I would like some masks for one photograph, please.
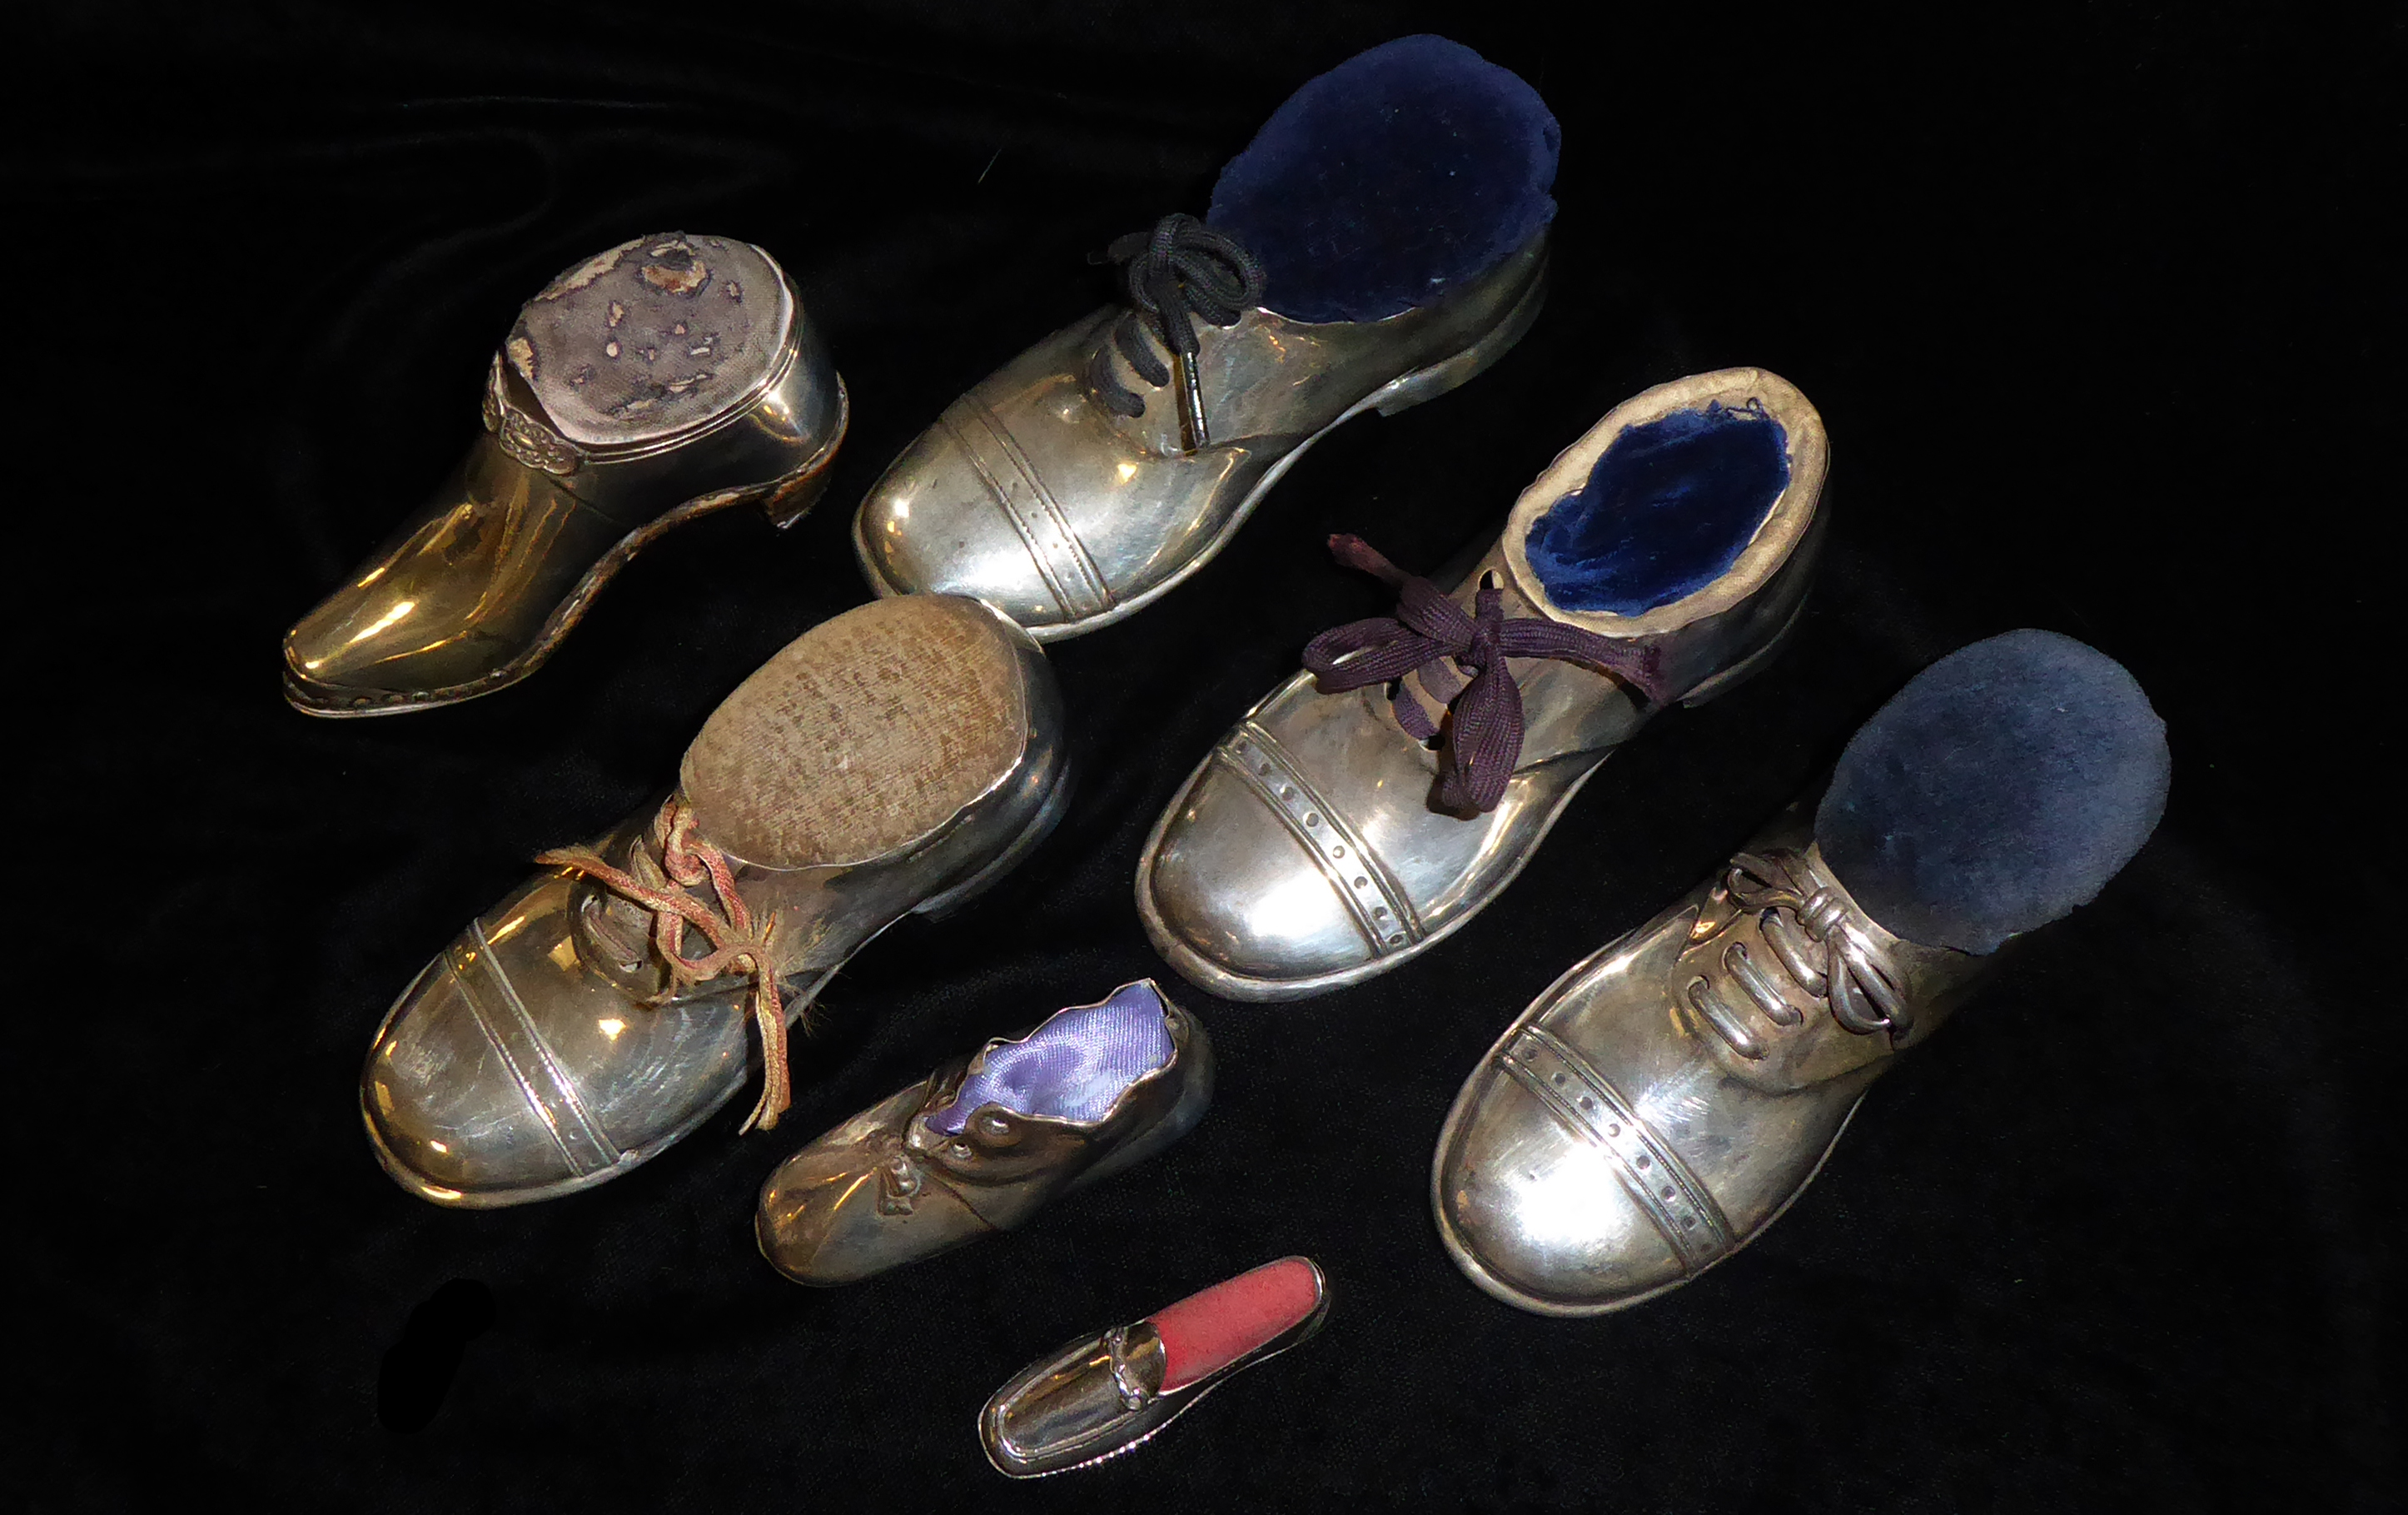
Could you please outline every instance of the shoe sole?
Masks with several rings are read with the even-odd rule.
[[[507,687],[537,671],[578,625],[602,589],[647,546],[674,528],[714,512],[754,502],[760,503],[773,527],[784,531],[808,513],[826,492],[830,468],[849,427],[849,397],[838,377],[837,426],[829,439],[800,469],[764,483],[714,492],[687,500],[619,540],[586,573],[547,618],[532,646],[511,661],[474,680],[432,690],[394,694],[364,693],[312,684],[285,668],[282,689],[289,703],[304,714],[329,719],[363,718],[411,713],[459,703]]]
[[[1024,628],[1039,643],[1068,640],[1108,628],[1139,613],[1188,580],[1214,559],[1289,469],[1317,442],[1344,424],[1372,411],[1391,416],[1454,391],[1500,360],[1533,326],[1548,293],[1549,263],[1541,260],[1528,286],[1498,324],[1470,346],[1440,362],[1412,371],[1378,388],[1297,445],[1267,470],[1201,552],[1159,583],[1096,615],[1074,621]],[[893,584],[876,565],[863,534],[863,517],[856,510],[851,533],[856,558],[869,585],[882,599],[912,592]]]

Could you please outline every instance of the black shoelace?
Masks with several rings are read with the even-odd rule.
[[[1182,212],[1164,216],[1151,230],[1131,233],[1113,240],[1100,259],[1125,264],[1125,282],[1131,309],[1115,325],[1111,342],[1136,375],[1157,389],[1177,382],[1186,450],[1194,451],[1211,442],[1195,361],[1200,346],[1194,322],[1199,318],[1218,327],[1233,325],[1261,297],[1265,276],[1260,264],[1234,238]],[[1096,347],[1087,371],[1091,387],[1109,408],[1131,419],[1144,413],[1145,398],[1118,381],[1107,347]],[[1149,335],[1171,356],[1168,365],[1155,355]]]

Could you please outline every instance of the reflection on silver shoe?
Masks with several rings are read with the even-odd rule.
[[[1440,1135],[1433,1164],[1433,1205],[1445,1248],[1478,1286],[1508,1304],[1550,1316],[1591,1315],[1626,1307],[1684,1283],[1745,1244],[1777,1218],[1818,1171],[1871,1081],[1933,1032],[1994,959],[1903,941],[1874,922],[1838,882],[1813,842],[1810,810],[1788,813],[1713,879],[1566,974],[1509,1027],[1459,1093]]]
[[[1329,1305],[1326,1280],[1311,1259],[1291,1256],[1222,1282],[1138,1322],[1079,1340],[1025,1370],[990,1398],[979,1420],[981,1441],[993,1466],[1010,1478],[1034,1478],[1095,1464],[1137,1448],[1234,1375],[1308,1339],[1320,1328]]]
[[[1297,673],[1254,708],[1200,763],[1157,821],[1140,859],[1135,887],[1140,916],[1154,945],[1182,975],[1217,995],[1254,1002],[1297,998],[1360,982],[1414,957],[1463,925],[1513,880],[1574,795],[1610,754],[1668,702],[1701,703],[1768,662],[1800,613],[1820,541],[1828,445],[1820,418],[1799,391],[1769,371],[1743,368],[1687,378],[1646,391],[1610,412],[1523,492],[1497,540],[1441,606],[1419,580],[1407,583],[1398,616],[1340,628],[1317,640],[1325,674]],[[1584,502],[1608,467],[1666,428],[1759,426],[1779,449],[1776,480],[1731,524],[1720,556],[1709,541],[1695,584],[1642,585],[1666,598],[1615,610],[1567,609],[1532,562],[1532,539],[1558,512]],[[1604,500],[1642,519],[1604,525],[1642,533],[1683,519],[1680,495]]]
[[[570,630],[605,583],[655,536],[706,512],[758,499],[777,525],[789,525],[815,502],[848,423],[844,387],[785,274],[764,250],[738,240],[671,234],[633,239],[566,271],[524,308],[489,368],[483,404],[484,431],[453,473],[373,558],[286,634],[284,681],[289,700],[308,714],[374,715],[427,708],[490,693],[535,671]]]
[[[1107,307],[1039,343],[955,401],[869,491],[855,518],[855,544],[870,584],[881,593],[949,592],[982,598],[1046,642],[1096,630],[1135,613],[1205,566],[1305,449],[1340,424],[1373,410],[1391,414],[1454,389],[1494,363],[1526,332],[1544,298],[1545,233],[1436,302],[1373,322],[1299,323],[1255,304],[1253,288],[1229,308],[1230,325],[1195,324],[1196,354],[1176,363],[1175,403],[1152,403],[1131,417],[1107,404],[1093,375],[1099,362],[1118,384],[1157,388],[1131,366],[1115,334],[1126,312]]]
[[[867,605],[813,628],[769,660],[718,707],[685,754],[678,786],[661,808],[634,815],[592,845],[544,854],[549,867],[477,920],[406,989],[376,1034],[362,1078],[362,1113],[380,1161],[404,1188],[437,1204],[482,1208],[543,1199],[598,1184],[659,1153],[728,1102],[747,1082],[748,1023],[761,1032],[764,1084],[750,1124],[771,1127],[786,1105],[785,1029],[853,951],[905,914],[943,911],[1001,877],[1057,821],[1068,795],[1060,700],[1042,654],[1020,630],[973,600],[930,596]]]
[[[786,1277],[810,1286],[853,1282],[1020,1224],[1054,1197],[1150,1159],[1194,1128],[1211,1102],[1213,1062],[1202,1027],[1145,980],[1125,986],[1096,1004],[1064,1009],[1021,1037],[991,1041],[973,1058],[957,1060],[819,1137],[781,1164],[764,1185],[755,1218],[763,1255]]]

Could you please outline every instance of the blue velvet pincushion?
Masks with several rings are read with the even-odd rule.
[[[1758,407],[1730,408],[1717,402],[1625,428],[1598,459],[1581,490],[1559,500],[1533,523],[1525,543],[1527,560],[1557,609],[1634,616],[1695,593],[1728,570],[1788,484],[1789,469],[1786,431]]]
[[[2128,670],[2084,643],[2053,632],[2024,628],[1976,642],[1938,660],[1911,681],[1849,741],[1815,817],[1815,834],[1825,860],[1861,906],[1887,931],[1919,944],[1988,954],[2011,936],[2061,917],[2094,897],[2150,836],[2166,805],[2171,762],[2162,722]]]
[[[1528,241],[1549,220],[1561,130],[1536,93],[1519,77],[1445,37],[1406,36],[1369,50],[1303,85],[1271,115],[1247,148],[1225,166],[1212,195],[1208,224],[1237,238],[1267,269],[1267,307],[1299,322],[1369,322],[1429,302],[1485,271]]]

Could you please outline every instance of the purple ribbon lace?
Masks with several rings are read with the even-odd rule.
[[[1324,693],[1342,692],[1421,672],[1424,689],[1446,705],[1451,716],[1440,761],[1439,804],[1450,811],[1485,813],[1498,804],[1520,756],[1525,731],[1522,700],[1506,662],[1509,657],[1544,658],[1575,663],[1627,681],[1653,703],[1664,697],[1655,652],[1542,617],[1505,617],[1501,587],[1484,583],[1469,613],[1427,579],[1404,573],[1356,536],[1331,536],[1329,548],[1340,564],[1373,575],[1399,591],[1397,613],[1352,622],[1324,632],[1307,644],[1302,660]],[[1405,697],[1392,702],[1401,727],[1426,742],[1441,732],[1418,701]]]

